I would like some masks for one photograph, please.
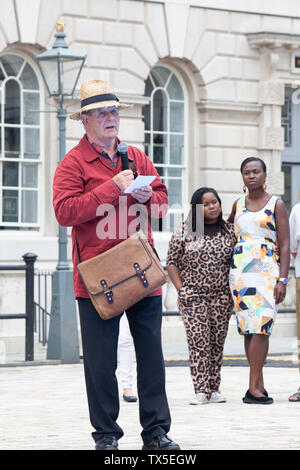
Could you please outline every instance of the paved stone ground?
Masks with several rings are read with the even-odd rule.
[[[249,370],[247,366],[224,366],[222,370],[222,391],[227,398],[227,402],[222,404],[208,404],[200,406],[188,405],[193,393],[188,366],[166,367],[167,390],[172,417],[172,426],[169,435],[181,445],[182,450],[240,450],[263,449],[267,450],[300,449],[300,403],[288,403],[288,396],[300,386],[298,367],[265,367],[265,383],[270,395],[274,398],[274,404],[266,406],[242,404],[242,398],[247,388]],[[94,445],[90,434],[92,430],[89,421],[82,364],[5,367],[0,367],[0,450],[94,450]],[[122,401],[118,423],[124,428],[125,435],[119,442],[119,450],[138,450],[141,446],[140,434],[141,430],[138,417],[138,403],[126,403]]]

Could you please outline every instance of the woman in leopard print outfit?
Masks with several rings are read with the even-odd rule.
[[[233,310],[233,303],[229,283],[229,275],[230,263],[236,241],[233,225],[223,220],[222,216],[221,201],[216,191],[212,188],[199,188],[193,195],[191,201],[191,210],[187,218],[172,235],[167,256],[167,271],[178,292],[178,301],[179,311],[183,319],[187,337],[190,363],[190,370],[195,393],[195,397],[190,404],[201,404],[211,402],[221,402],[226,401],[219,391],[221,379],[220,373],[223,355],[223,350],[228,328],[229,321]],[[204,214],[204,225],[199,231],[199,219],[203,221],[200,213]]]

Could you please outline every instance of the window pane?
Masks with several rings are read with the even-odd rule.
[[[168,176],[171,177],[181,178],[182,176],[182,172],[181,168],[175,168],[169,167],[168,170]]]
[[[170,232],[174,232],[180,225],[183,221],[184,220],[183,213],[175,213],[169,212],[167,216],[163,221],[164,230],[166,230]]]
[[[5,222],[18,222],[18,191],[14,190],[4,190],[3,193],[3,213],[2,220]]]
[[[170,208],[177,208],[182,207],[182,196],[181,198],[182,192],[182,181],[180,180],[170,180],[169,179],[168,184],[169,204]]]
[[[171,135],[170,138],[170,163],[175,164],[179,164],[179,165],[183,164],[184,141],[184,136],[182,135]]]
[[[22,191],[22,222],[27,223],[36,223],[37,221],[37,192],[35,191]]]
[[[1,61],[3,65],[6,72],[7,76],[17,76],[25,60],[20,57],[13,55],[6,55],[1,57]]]
[[[182,88],[178,80],[174,74],[173,75],[168,85],[167,90],[171,99],[182,100],[184,99]]]
[[[23,95],[24,99],[23,116],[24,124],[31,125],[39,125],[40,121],[40,114],[38,111],[40,107],[40,103],[39,105],[40,99],[39,94],[35,93],[27,93],[25,91]]]
[[[154,164],[162,164],[167,162],[167,136],[162,134],[154,134],[153,137],[153,160]]]
[[[18,170],[19,172],[19,163],[17,162],[4,162],[3,165],[3,169],[2,182],[3,186],[5,186],[9,187],[14,186],[18,187],[19,183]]]
[[[20,79],[24,89],[35,89],[35,90],[39,89],[38,85],[38,81],[35,73],[31,66],[27,63],[24,68],[21,75]]]
[[[5,130],[5,148],[4,150],[6,159],[7,158],[19,158],[20,154],[20,130],[21,129],[12,127],[10,128],[6,127]]]
[[[37,188],[37,184],[38,168],[36,163],[23,163],[22,166],[22,186],[28,188]]]
[[[184,165],[184,132],[185,128],[184,123],[184,117],[185,113],[183,88],[176,76],[167,68],[163,66],[157,66],[152,69],[148,78],[145,83],[145,96],[151,96],[151,100],[150,105],[143,106],[143,113],[145,125],[145,151],[149,153],[152,159],[156,169],[161,178],[163,183],[167,185],[169,194],[169,205],[176,209],[182,209],[183,191],[183,172],[182,168],[176,168],[175,165]],[[173,229],[176,225],[173,218],[171,224]],[[161,226],[157,229],[161,231]],[[176,217],[173,213],[172,218]]]
[[[152,69],[151,74],[153,78],[156,85],[156,86],[160,87],[164,87],[165,84],[171,72],[167,69],[164,67],[157,66]]]
[[[24,158],[39,158],[39,129],[25,128],[24,131]]]
[[[156,167],[156,169],[164,184],[165,184],[163,179],[164,179],[165,174],[166,172],[166,168],[164,167]]]
[[[20,158],[27,158],[40,159],[40,113],[35,111],[40,111],[40,97],[38,80],[33,68],[21,57],[9,53],[0,57],[0,103],[4,103],[0,108],[0,126],[2,122],[3,139],[1,144],[2,133],[0,131],[0,149],[5,159],[2,163],[0,185],[2,186],[1,193],[2,201],[0,219],[4,224],[0,229],[27,229],[20,226],[21,222],[28,223],[38,223],[38,177],[39,163],[26,161],[26,163],[20,162]],[[8,224],[13,223],[18,226],[12,227]]]
[[[285,100],[284,104],[282,108],[282,126],[284,129],[284,141],[285,147],[291,147],[292,143],[292,104],[291,97],[289,96],[285,98]]]
[[[145,130],[150,130],[150,105],[145,105],[147,106],[143,106],[143,114],[144,118]]]
[[[167,131],[167,98],[165,94],[165,93],[160,90],[159,90],[155,92],[153,102],[153,130],[158,131]]]
[[[5,123],[14,124],[20,124],[20,88],[18,83],[14,80],[7,80],[5,88]]]
[[[284,174],[284,194],[282,195],[282,199],[286,206],[288,213],[290,213],[291,209],[291,201],[292,197],[291,190],[292,192],[291,179],[291,174],[292,166],[290,165],[282,165],[282,170]]]
[[[81,60],[74,58],[65,58],[61,57],[60,63],[62,78],[61,87],[62,85],[62,93],[67,94],[71,94],[73,90],[74,85],[76,82],[78,76],[79,68],[81,64]]]
[[[183,132],[184,128],[184,104],[182,103],[170,103],[170,131],[177,132]]]
[[[147,80],[146,79],[145,90],[145,96],[150,96],[152,92],[153,88],[152,82],[149,76]]]
[[[59,89],[58,77],[57,64],[57,60],[53,60],[49,61],[48,60],[44,61],[40,61],[39,65],[40,65],[42,71],[44,76],[47,77],[47,83],[50,91],[57,94]]]
[[[0,81],[3,81],[5,78],[4,72],[1,65],[1,61],[0,64]]]

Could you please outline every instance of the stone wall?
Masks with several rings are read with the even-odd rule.
[[[52,47],[57,19],[63,19],[69,47],[88,56],[80,81],[97,78],[107,79],[121,100],[135,105],[122,114],[120,138],[141,148],[144,140],[144,125],[142,117],[142,107],[147,101],[144,96],[144,83],[152,67],[160,63],[170,67],[181,77],[187,92],[187,130],[188,144],[186,202],[197,187],[207,185],[215,187],[219,192],[223,202],[223,213],[229,214],[233,202],[242,192],[242,181],[239,170],[242,159],[251,155],[261,155],[268,165],[268,190],[278,195],[283,193],[283,176],[281,172],[281,151],[283,147],[283,130],[281,126],[281,108],[283,103],[285,86],[299,87],[300,76],[291,66],[293,54],[300,50],[300,45],[297,35],[300,23],[300,12],[296,0],[273,4],[265,0],[251,2],[227,0],[220,2],[212,0],[151,0],[25,0],[0,0],[0,53],[15,52],[27,58],[38,73],[34,60],[36,54]],[[55,113],[42,113],[43,129],[43,185],[41,197],[41,225],[39,233],[29,233],[0,231],[0,262],[16,261],[27,251],[35,251],[38,255],[37,267],[55,267],[57,258],[57,225],[51,205],[51,187],[53,175],[58,161],[58,125]],[[75,145],[84,130],[79,122],[67,120],[67,150]],[[170,234],[154,234],[161,257],[165,258]],[[55,102],[47,98],[41,77],[38,78],[45,97],[40,106],[45,111],[55,111]],[[78,99],[65,101],[69,112],[77,109]],[[8,334],[11,328],[2,322],[0,326],[0,334]],[[6,295],[6,286],[1,279],[0,298]],[[79,84],[75,96],[79,98]]]

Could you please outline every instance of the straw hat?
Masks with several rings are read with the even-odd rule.
[[[98,108],[112,106],[116,106],[120,108],[125,108],[131,106],[120,102],[116,95],[114,94],[109,85],[105,80],[89,80],[82,83],[80,88],[81,106],[80,110],[70,115],[69,117],[74,120],[81,120],[81,112]]]

